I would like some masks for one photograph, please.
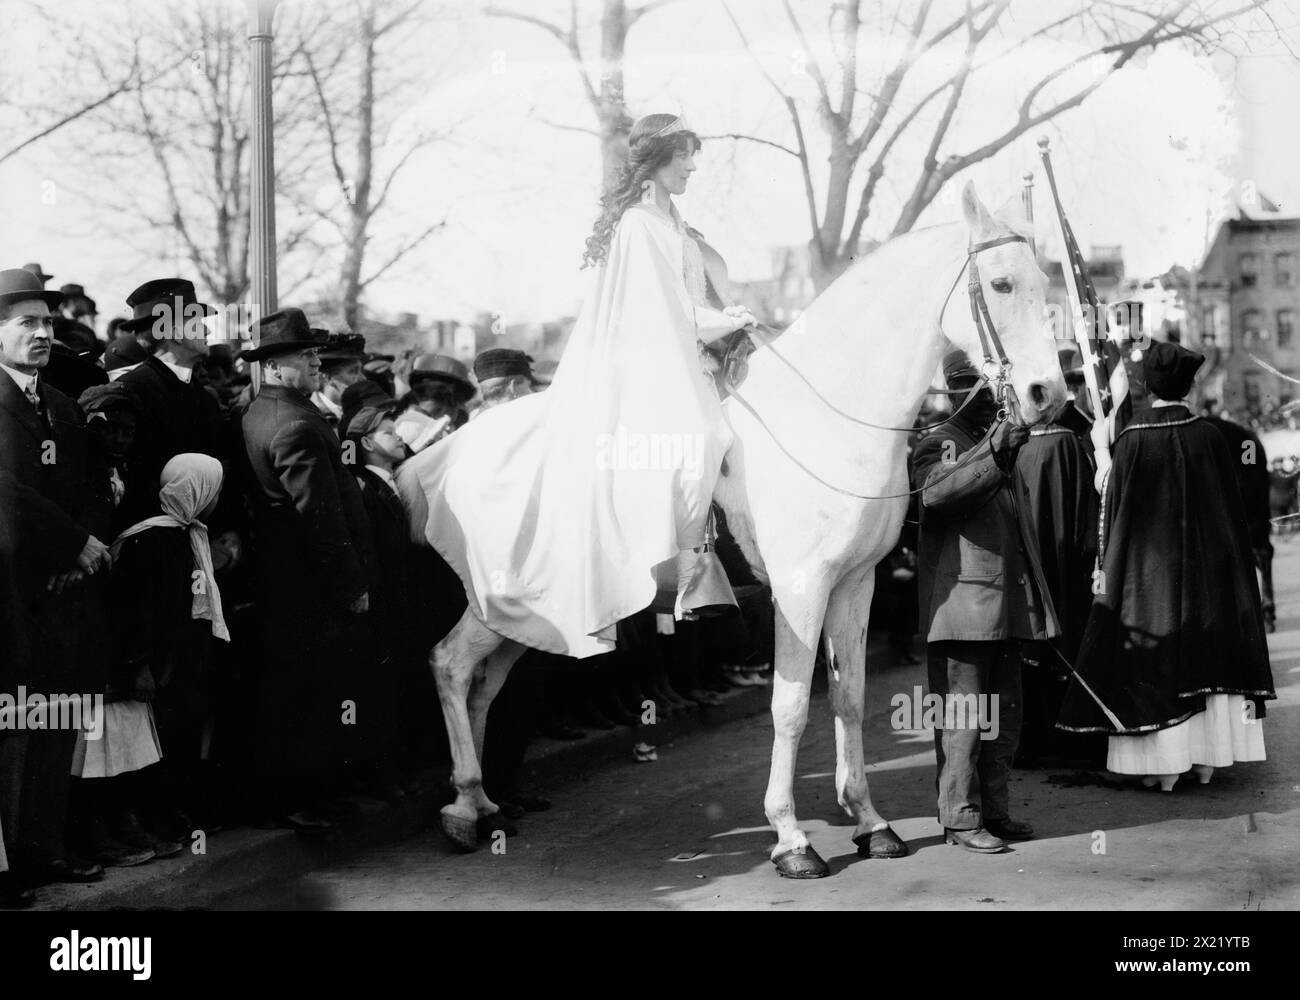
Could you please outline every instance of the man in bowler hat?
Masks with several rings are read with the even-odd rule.
[[[30,693],[54,694],[93,691],[85,672],[94,661],[85,623],[90,594],[85,579],[109,565],[109,551],[88,525],[86,506],[94,491],[87,457],[88,439],[80,411],[71,399],[45,383],[42,374],[52,352],[53,311],[62,296],[44,290],[42,281],[25,269],[0,270],[0,496],[0,602],[4,632],[0,639],[0,689],[13,696],[21,685]],[[70,860],[64,847],[71,767],[77,732],[58,728],[0,731],[0,820],[13,870],[0,877],[0,906],[30,905],[30,888],[51,882],[84,882],[102,878],[102,868]]]
[[[127,484],[125,518],[131,523],[159,513],[159,477],[165,464],[178,453],[201,453],[222,459],[222,420],[219,405],[194,377],[194,368],[208,352],[203,318],[216,312],[211,306],[198,301],[193,283],[180,277],[152,280],[138,287],[126,299],[134,314],[119,327],[148,344],[149,358],[116,380],[134,392],[140,404],[137,431],[128,465],[133,480]],[[233,490],[210,526],[219,532],[232,518]]]

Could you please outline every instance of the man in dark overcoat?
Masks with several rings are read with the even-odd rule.
[[[60,294],[43,291],[40,280],[25,269],[0,270],[0,470],[7,502],[4,509],[2,598],[9,607],[4,661],[0,663],[0,689],[16,702],[20,686],[30,695],[92,695],[103,688],[93,677],[98,660],[89,626],[95,617],[88,577],[108,566],[108,550],[86,525],[85,505],[96,492],[90,479],[86,427],[76,404],[40,378],[51,352],[53,323],[50,310],[58,304]],[[0,734],[0,817],[12,869],[0,890],[0,905],[23,902],[27,888],[52,882],[90,881],[102,877],[102,868],[70,860],[64,847],[71,765],[77,734],[73,727],[14,730],[12,717]]]
[[[921,491],[918,571],[921,631],[926,635],[930,694],[937,697],[944,710],[936,725],[938,814],[947,842],[978,853],[1000,853],[1008,839],[1030,839],[1033,829],[1009,816],[1008,776],[1020,733],[1020,642],[1054,637],[1059,630],[1043,578],[1035,537],[1021,530],[1011,488],[1016,453],[1028,436],[1027,429],[1005,421],[994,427],[997,404],[985,386],[969,404],[918,444],[912,459],[913,482]],[[964,354],[956,351],[945,359],[944,370],[949,388],[974,391],[979,376]]]
[[[367,523],[361,495],[350,467],[343,463],[340,440],[309,398],[318,384],[320,335],[313,332],[301,310],[290,308],[268,315],[253,325],[256,347],[242,353],[245,360],[262,362],[263,385],[242,419],[242,429],[250,476],[256,604],[261,625],[263,659],[254,724],[254,766],[265,778],[260,806],[304,832],[329,829],[327,803],[337,790],[335,776],[345,742],[342,726],[350,724],[343,686],[348,651],[358,645],[369,606]]]
[[[126,298],[134,316],[120,325],[120,330],[147,340],[153,353],[143,362],[117,379],[135,394],[140,404],[137,430],[128,465],[133,480],[127,484],[124,519],[129,525],[159,512],[159,477],[164,464],[179,453],[203,453],[223,460],[228,477],[232,471],[222,446],[222,418],[217,400],[194,378],[194,367],[207,353],[206,331],[202,319],[216,312],[211,306],[197,301],[193,282],[179,278],[163,278],[144,283]],[[209,527],[215,538],[231,525],[234,496],[231,490]]]

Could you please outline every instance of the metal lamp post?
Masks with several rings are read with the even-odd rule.
[[[248,0],[250,23],[249,43],[251,95],[250,164],[250,264],[249,312],[253,322],[277,308],[274,148],[272,89],[272,23],[277,0]],[[261,363],[254,363],[251,372],[253,392],[257,393],[261,382]]]

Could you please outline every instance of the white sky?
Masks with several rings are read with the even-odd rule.
[[[384,221],[376,241],[397,239],[450,211],[450,226],[373,287],[366,304],[377,314],[411,311],[422,317],[468,317],[478,310],[502,311],[510,322],[551,318],[575,309],[584,285],[578,262],[596,212],[597,143],[594,137],[555,128],[540,119],[591,127],[593,117],[566,51],[536,27],[470,16],[448,26],[428,58],[437,62],[442,81],[408,112],[410,127],[474,112],[452,143],[418,159],[391,195],[397,210]],[[959,176],[922,218],[922,225],[957,216],[956,192],[969,176],[992,207],[1019,195],[1021,173],[1032,168],[1039,182],[1038,217],[1049,211],[1034,140],[1050,135],[1058,184],[1082,245],[1122,244],[1129,276],[1156,274],[1175,262],[1192,266],[1204,248],[1207,212],[1217,217],[1233,184],[1248,180],[1290,212],[1300,213],[1300,67],[1281,46],[1256,43],[1253,57],[1233,65],[1167,48],[1135,62],[1107,82],[1084,106],[1023,137],[995,157]],[[749,131],[792,144],[785,115],[715,0],[680,0],[645,17],[628,38],[627,93],[632,114],[664,110],[683,113],[700,134]],[[101,316],[112,315],[134,284],[175,268],[167,259],[144,261],[107,239],[85,236],[100,186],[129,180],[74,173],[51,142],[0,168],[0,267],[37,259],[61,282],[79,280],[100,303]],[[767,277],[770,247],[808,240],[807,212],[796,161],[766,147],[718,140],[707,144],[680,210],[720,249],[739,280]],[[1064,50],[1039,48],[978,80],[939,156],[964,149],[1010,117],[1037,64],[1055,65]],[[776,0],[743,0],[734,4],[756,48],[783,80],[799,86],[789,62],[793,39]],[[867,236],[885,236],[915,175],[897,160],[874,207]],[[39,73],[39,48],[19,46],[5,72]],[[546,15],[568,7],[556,0],[518,0],[515,7]],[[336,263],[330,262],[303,294],[336,285]],[[53,180],[61,193],[54,206],[41,203],[42,183]],[[886,55],[869,40],[865,59]],[[949,53],[939,53],[930,71],[939,72]],[[813,117],[805,127],[820,141]]]

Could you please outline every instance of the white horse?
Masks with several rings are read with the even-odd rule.
[[[812,879],[829,873],[797,822],[792,792],[797,749],[808,715],[810,685],[818,640],[824,636],[836,730],[838,803],[857,821],[853,841],[864,856],[897,857],[907,850],[872,804],[866,779],[862,735],[867,627],[876,563],[894,547],[903,521],[909,485],[906,432],[863,426],[843,414],[887,428],[910,428],[947,343],[964,350],[977,363],[987,355],[971,312],[965,281],[970,258],[976,260],[988,314],[1010,364],[1007,374],[1025,424],[1051,419],[1066,398],[1048,321],[1044,278],[1026,241],[1006,241],[968,255],[971,246],[1016,235],[1023,223],[993,217],[968,183],[961,197],[965,221],[912,232],[883,245],[836,280],[776,342],[776,350],[757,350],[740,393],[753,412],[730,398],[724,406],[736,437],[715,495],[748,562],[771,587],[777,622],[773,698],[774,744],[764,811],[778,836],[771,855],[780,875]],[[499,808],[483,793],[480,765],[488,707],[524,647],[492,632],[469,610],[429,654],[452,748],[455,801],[442,809],[443,832],[463,849],[474,849],[478,822],[494,823]],[[416,538],[423,540],[428,507],[416,475],[410,469],[397,477]]]

